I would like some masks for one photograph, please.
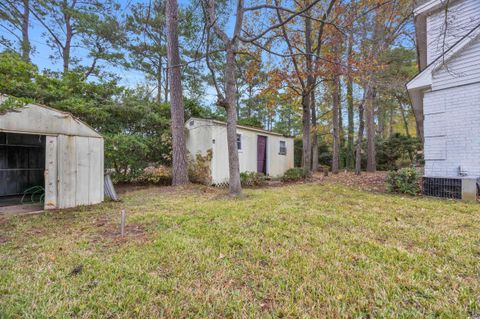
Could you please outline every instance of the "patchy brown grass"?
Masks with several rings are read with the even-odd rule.
[[[320,182],[325,182],[339,184],[367,191],[380,192],[386,192],[385,180],[388,172],[383,172],[367,173],[363,171],[361,175],[357,175],[353,172],[341,172],[337,174],[332,174],[330,171],[328,176],[324,176],[323,173],[315,173],[313,177],[315,181]]]
[[[480,314],[480,271],[478,259],[480,255],[480,210],[477,204],[410,197],[363,191],[349,178],[354,187],[344,186],[339,174],[317,182],[279,187],[245,190],[245,197],[233,199],[222,195],[226,190],[192,185],[179,188],[150,188],[125,193],[121,202],[27,216],[0,217],[0,235],[8,239],[0,243],[0,318],[348,318],[474,318]],[[127,236],[119,237],[120,210],[127,210]]]

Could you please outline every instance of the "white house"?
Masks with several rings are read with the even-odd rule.
[[[473,199],[476,194],[475,179],[480,176],[480,0],[450,0],[447,9],[445,0],[423,0],[416,8],[414,13],[417,36],[418,56],[421,72],[406,85],[415,109],[423,109],[424,119],[424,143],[425,165],[424,192],[428,195],[444,197]]]
[[[28,104],[21,108],[0,115],[0,208],[9,205],[18,205],[23,193],[33,186],[44,189],[44,201],[42,209],[56,209],[101,203],[104,199],[104,138],[87,125],[74,117],[69,113],[44,106],[35,104]],[[0,104],[5,101],[6,97],[0,95]]]
[[[272,177],[282,176],[287,170],[294,167],[294,142],[293,138],[284,136],[280,134],[257,128],[237,125],[237,145],[239,153],[240,172],[259,172]],[[186,143],[188,152],[193,156],[197,154],[206,155],[210,149],[212,152],[212,159],[210,164],[211,178],[212,184],[219,184],[228,183],[229,175],[226,123],[215,120],[192,118],[185,123],[186,131]]]

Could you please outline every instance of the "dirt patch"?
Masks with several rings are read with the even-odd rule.
[[[9,239],[5,236],[1,234],[0,235],[0,244],[6,243],[8,240]]]
[[[120,225],[113,224],[109,224],[104,227],[98,226],[103,228],[97,233],[103,238],[117,239],[120,240],[130,238],[138,238],[145,237],[147,232],[144,225],[138,224],[127,224],[125,227],[125,233],[123,237],[121,236]]]
[[[387,172],[383,172],[367,173],[364,172],[360,175],[356,175],[352,172],[342,172],[338,174],[331,174],[330,172],[328,176],[323,176],[323,173],[315,173],[312,178],[319,182],[329,182],[336,183],[348,186],[357,188],[368,191],[381,192],[386,192],[386,188],[385,181]]]

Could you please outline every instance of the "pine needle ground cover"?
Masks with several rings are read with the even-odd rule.
[[[28,216],[2,217],[0,224],[0,318],[150,318],[293,318],[344,317],[348,318],[385,317],[417,318],[427,317],[463,318],[480,317],[480,207],[476,204],[371,193],[336,184],[316,183],[245,191],[244,198],[232,199],[223,196],[221,190],[192,186],[183,189],[153,188],[126,193],[123,203],[107,203],[94,207]],[[126,237],[118,236],[121,207],[127,210]]]

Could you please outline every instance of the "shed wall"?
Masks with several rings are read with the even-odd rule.
[[[238,127],[237,133],[241,135],[241,140],[242,148],[239,152],[239,156],[240,172],[257,172],[257,138],[259,135],[267,137],[267,175],[274,177],[282,176],[285,171],[294,166],[293,155],[293,139],[275,135],[247,130]],[[227,135],[226,126],[218,125],[213,126],[213,136],[215,140],[214,151],[212,163],[212,177],[214,183],[221,183],[228,182],[229,178],[228,153],[227,144]],[[280,141],[286,141],[287,151],[286,155],[279,155]]]
[[[229,182],[229,172],[227,138],[227,133],[226,126],[209,120],[201,119],[190,119],[185,125],[187,130],[186,139],[186,143],[187,149],[191,156],[198,154],[205,155],[208,150],[212,150],[213,154],[211,166],[212,183],[217,184]],[[237,131],[241,136],[241,141],[242,147],[239,151],[240,172],[257,172],[257,137],[260,135],[267,136],[267,174],[270,176],[279,176],[283,175],[285,171],[294,166],[294,145],[293,138],[289,138],[277,135],[250,130],[238,127]],[[280,141],[286,141],[287,155],[280,155]]]
[[[99,138],[59,135],[58,138],[58,169],[57,173],[58,177],[58,200],[57,208],[66,208],[84,205],[89,205],[102,202],[104,198],[104,178],[103,173],[104,169],[103,156],[103,139]]]

